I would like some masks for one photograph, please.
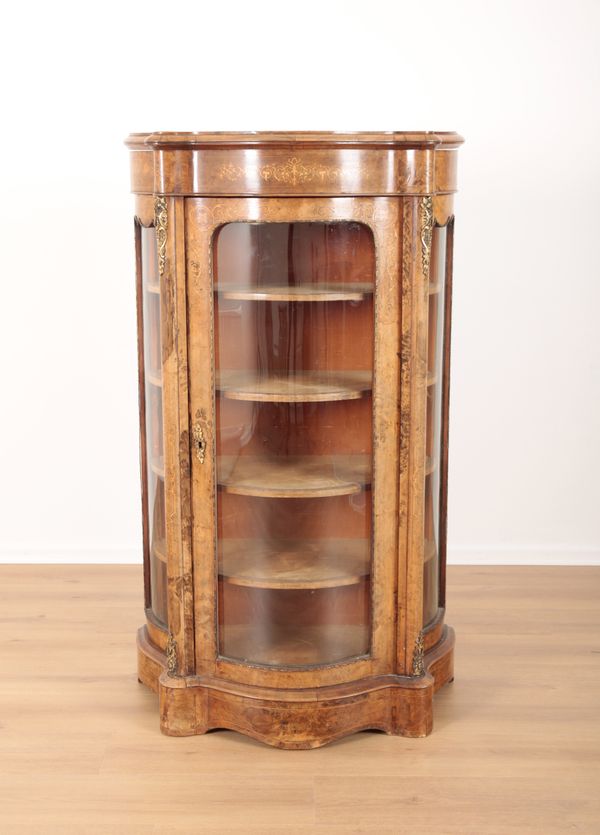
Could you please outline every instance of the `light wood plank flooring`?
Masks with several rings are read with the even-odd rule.
[[[0,566],[0,833],[162,833],[254,833],[262,835],[305,835],[309,833],[440,833],[444,835],[600,833],[600,568],[450,567],[448,620],[457,630],[456,681],[436,696],[434,733],[427,739],[411,740],[364,732],[319,750],[290,752],[268,748],[229,731],[182,739],[167,738],[159,733],[156,697],[136,681],[135,628],[142,623],[141,568],[130,566]]]

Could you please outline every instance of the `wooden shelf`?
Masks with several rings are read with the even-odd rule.
[[[156,387],[162,388],[163,383],[162,380],[162,376],[161,372],[150,371],[146,371],[146,381],[152,385]]]
[[[315,282],[292,286],[288,285],[274,285],[260,284],[253,286],[241,286],[228,283],[220,284],[214,288],[216,292],[225,299],[238,300],[315,302],[324,301],[361,301],[374,293],[374,285],[370,283],[319,283]]]
[[[309,627],[281,627],[264,624],[260,626],[248,625],[219,626],[221,646],[220,651],[222,656],[257,664],[287,667],[322,665],[358,656],[363,656],[368,653],[369,635],[367,626],[351,625],[325,625]]]
[[[426,540],[424,548],[424,562],[426,563],[435,558],[437,553],[436,543],[432,540]]]
[[[164,480],[165,476],[164,464],[164,460],[162,456],[150,461],[150,468],[155,475]]]
[[[260,402],[322,402],[360,399],[372,390],[372,371],[299,371],[286,375],[260,375],[253,371],[224,370],[217,373],[217,389],[226,399]]]
[[[235,585],[266,589],[320,589],[352,585],[362,582],[370,573],[370,541],[366,539],[341,539],[335,538],[298,541],[271,541],[240,539],[221,540],[219,574],[223,581]]]
[[[235,494],[262,497],[303,498],[337,496],[358,493],[370,484],[370,456],[365,455],[249,456],[219,456],[217,468],[219,487],[226,492]]]
[[[165,540],[155,540],[152,545],[151,551],[152,555],[156,557],[160,561],[166,564],[167,562],[167,557],[166,544]]]

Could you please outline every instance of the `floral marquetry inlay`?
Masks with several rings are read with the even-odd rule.
[[[174,676],[177,675],[177,646],[174,637],[169,631],[166,653],[167,671],[170,676]]]
[[[230,163],[221,166],[218,172],[219,179],[233,182],[242,178],[245,169],[239,166]]]
[[[159,275],[162,276],[164,274],[166,259],[167,231],[168,216],[167,209],[167,202],[165,197],[161,196],[155,197],[155,225],[157,242]]]
[[[421,243],[422,270],[425,281],[429,281],[429,274],[433,228],[433,201],[431,195],[421,198],[420,205]]]
[[[420,631],[417,636],[414,649],[413,656],[412,672],[413,676],[419,676],[424,675],[425,671],[424,662],[424,636],[422,631]]]
[[[273,181],[290,185],[296,185],[304,183],[337,183],[341,176],[341,168],[317,164],[305,163],[298,157],[291,157],[284,163],[274,163],[254,168],[252,166],[244,167],[229,163],[220,167],[218,175],[220,179],[232,182],[239,180],[246,176],[257,176],[265,182]]]
[[[338,180],[341,174],[340,169],[322,165],[304,164],[298,157],[292,157],[284,164],[276,164],[264,166],[260,172],[261,178],[267,182],[271,180],[293,185],[310,182],[334,182]]]

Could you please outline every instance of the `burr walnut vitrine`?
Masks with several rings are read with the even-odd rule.
[[[311,748],[358,730],[373,728],[408,736],[425,736],[432,728],[432,693],[453,677],[453,632],[444,622],[451,270],[457,149],[462,140],[456,133],[314,133],[154,133],[129,136],[135,209],[146,622],[138,634],[139,679],[159,693],[161,726],[168,735],[201,734],[212,728],[229,728],[284,748]]]

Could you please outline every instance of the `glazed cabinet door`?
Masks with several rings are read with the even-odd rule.
[[[239,682],[301,687],[348,681],[368,675],[395,671],[395,594],[398,578],[398,450],[399,446],[401,202],[392,198],[334,198],[242,199],[188,198],[185,202],[189,403],[190,409],[196,668],[198,674],[215,674]]]

